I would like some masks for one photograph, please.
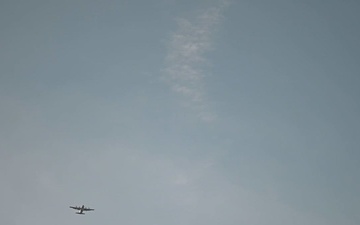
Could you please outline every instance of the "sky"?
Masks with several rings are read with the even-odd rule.
[[[76,224],[171,225],[288,225],[354,225],[360,223],[360,138],[360,102],[360,54],[359,1],[311,0],[196,0],[101,0],[31,0],[1,0],[0,5],[0,152],[0,223],[10,225]],[[76,215],[69,205],[84,205],[96,209],[84,216]]]

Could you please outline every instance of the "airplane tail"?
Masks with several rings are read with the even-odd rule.
[[[86,213],[80,212],[76,212],[76,214],[79,214],[84,215]]]

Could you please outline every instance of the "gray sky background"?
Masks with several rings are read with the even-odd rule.
[[[360,151],[360,102],[360,56],[359,1],[312,0],[286,1],[245,0],[241,1],[209,0],[192,1],[188,0],[125,1],[105,0],[19,1],[1,0],[0,5],[0,183],[0,223],[8,225],[76,224],[173,225],[288,225],[354,225],[360,223]],[[84,216],[77,216],[68,206],[84,204],[96,210]]]

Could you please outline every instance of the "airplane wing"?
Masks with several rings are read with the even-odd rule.
[[[84,208],[83,211],[94,211],[94,209],[88,208]]]
[[[81,207],[76,206],[74,207],[75,206],[70,206],[70,208],[78,210],[81,210]]]

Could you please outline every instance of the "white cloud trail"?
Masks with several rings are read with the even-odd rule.
[[[216,25],[219,23],[224,7],[227,6],[227,1],[221,1],[219,5],[215,7],[212,7],[204,11],[192,21],[184,19],[178,19],[178,30],[171,35],[168,46],[168,52],[165,61],[165,78],[173,91],[185,97],[187,101],[187,106],[191,108],[197,113],[199,118],[204,121],[209,122],[213,121],[216,117],[215,113],[211,112],[208,105],[204,88],[204,79],[207,73],[206,68],[209,64],[204,55],[207,52],[211,49],[212,36],[215,31]]]

